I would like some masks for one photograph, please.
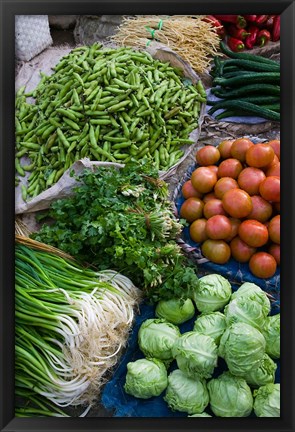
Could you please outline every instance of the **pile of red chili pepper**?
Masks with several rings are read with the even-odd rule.
[[[252,49],[256,47],[263,47],[270,41],[275,42],[280,39],[280,15],[206,15],[206,21],[211,22],[216,28],[217,32],[223,40],[226,36],[226,41],[230,49],[235,52],[243,51],[246,49]]]

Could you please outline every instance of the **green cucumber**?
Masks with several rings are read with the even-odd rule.
[[[215,120],[220,120],[224,118],[233,117],[250,117],[254,115],[247,113],[243,111],[230,110],[229,108],[229,110],[225,110],[221,113],[215,116]]]
[[[229,57],[235,59],[242,59],[246,60],[255,61],[267,64],[275,65],[279,64],[278,63],[272,60],[258,55],[254,55],[246,52],[234,52],[230,50],[226,44],[222,41],[221,40],[220,45],[221,51]]]
[[[238,59],[230,59],[224,61],[224,65],[230,66],[234,66],[251,71],[264,72],[279,72],[280,68],[280,64],[272,65],[261,62],[248,60]]]
[[[268,84],[250,84],[239,88],[230,90],[226,90],[221,88],[211,88],[211,92],[218,97],[229,99],[233,97],[246,96],[252,95],[253,93],[257,93],[262,95],[266,94],[274,96],[280,96],[280,86],[276,85]]]
[[[236,99],[242,102],[244,101],[246,102],[250,102],[259,105],[272,104],[279,103],[279,98],[276,96],[251,96],[247,97],[241,98],[240,97]],[[220,100],[216,101],[209,101],[208,99],[207,104],[208,105],[215,105],[220,102]]]
[[[241,102],[238,100],[225,100],[213,106],[208,112],[209,115],[212,115],[216,111],[220,109],[227,109],[225,108],[241,110],[251,114],[271,120],[276,121],[280,121],[280,114],[276,112],[271,110],[254,104],[249,102]]]
[[[244,75],[231,78],[216,78],[212,81],[214,85],[219,85],[223,87],[233,87],[242,85],[251,82],[252,84],[256,83],[267,84],[265,83],[280,84],[280,72],[253,73],[249,73]]]

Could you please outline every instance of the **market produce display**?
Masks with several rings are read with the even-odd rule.
[[[62,175],[74,162],[84,157],[95,160],[127,163],[132,158],[141,159],[145,156],[149,157],[158,169],[167,170],[185,154],[181,146],[195,143],[189,137],[191,132],[197,128],[201,106],[206,100],[206,94],[201,81],[194,85],[188,78],[184,81],[182,71],[173,67],[167,62],[156,60],[148,53],[125,48],[104,48],[99,43],[89,47],[76,47],[55,66],[53,74],[48,76],[41,72],[42,78],[35,90],[28,94],[23,86],[16,94],[16,155],[15,164],[17,176],[16,183],[29,171],[28,186],[22,185],[22,195],[24,200],[34,197],[57,182]],[[34,104],[26,102],[29,96],[34,98]]]
[[[78,179],[80,183],[74,190],[73,196],[53,202],[48,214],[54,221],[53,225],[43,225],[40,231],[32,235],[34,239],[53,246],[57,246],[82,261],[93,264],[100,269],[114,268],[129,277],[144,293],[152,301],[177,297],[188,297],[198,280],[195,268],[183,254],[176,241],[184,225],[174,217],[171,203],[168,199],[168,185],[158,178],[158,170],[146,160],[142,162],[129,162],[120,170],[113,167],[101,167],[95,171],[85,170]]]
[[[248,137],[234,140],[224,140],[217,147],[209,145],[203,147],[197,151],[196,156],[197,168],[191,173],[191,178],[182,185],[182,192],[185,199],[178,213],[190,223],[189,230],[191,239],[199,244],[203,255],[212,262],[225,265],[231,257],[241,263],[249,262],[249,269],[257,278],[269,278],[274,275],[280,263],[280,140],[254,144]]]
[[[190,326],[175,336],[172,346],[172,355],[173,361],[166,364],[167,370],[163,377],[168,374],[168,381],[162,391],[158,394],[172,412],[178,411],[192,415],[196,414],[213,415],[219,417],[239,417],[258,416],[275,417],[281,414],[278,406],[279,394],[279,384],[274,384],[277,365],[274,360],[280,358],[272,354],[263,335],[267,333],[269,326],[266,320],[276,320],[278,330],[273,333],[273,343],[280,351],[280,314],[270,315],[271,304],[267,294],[255,284],[245,283],[234,291],[226,279],[222,278],[223,284],[231,290],[225,305],[221,303],[217,312],[202,312],[196,304],[196,313],[193,319],[188,319]],[[138,333],[139,348],[146,358],[155,357],[164,366],[161,351],[157,350],[149,353],[142,349],[145,337],[150,344],[152,335],[165,346],[168,333],[155,326],[153,332],[144,334],[143,329],[158,321],[151,318],[141,323]],[[138,359],[133,362],[129,362],[124,370],[128,372],[125,377],[127,393],[135,398],[145,398],[145,391],[138,395],[137,388],[143,378],[140,372],[132,374],[133,386],[128,385],[131,367],[144,359]],[[207,286],[212,292],[215,278],[221,278],[218,274],[210,274],[199,279],[199,283],[195,290],[196,295]],[[161,325],[173,325],[169,320],[161,319]],[[237,300],[240,300],[240,309],[236,307]],[[152,382],[146,374],[147,382]],[[258,309],[262,314],[256,314]],[[210,294],[207,294],[210,301]]]
[[[238,53],[228,48],[223,41],[220,44],[222,52],[230,58],[222,60],[216,55],[214,61],[214,66],[211,70],[210,73],[213,78],[211,93],[220,99],[216,101],[208,100],[208,105],[213,105],[208,113],[213,114],[217,111],[222,109],[223,111],[214,117],[218,120],[228,117],[249,116],[256,116],[275,121],[280,121],[280,65],[275,61],[261,56],[245,53]]]
[[[266,51],[277,49],[280,36],[280,15],[218,15],[162,16],[124,16],[122,24],[109,39],[113,44],[95,43],[90,46],[76,46],[65,56],[47,66],[55,65],[48,75],[41,71],[39,85],[17,85],[15,104],[15,182],[16,186],[15,257],[15,416],[20,417],[71,417],[100,416],[100,405],[115,417],[280,417],[280,140],[278,131],[254,132],[256,123],[276,129],[280,127],[280,62],[266,57]],[[239,133],[216,121],[233,117],[231,122],[251,122],[251,131]],[[194,165],[189,167],[191,152],[196,151]],[[206,107],[207,113],[205,129],[200,131]]]
[[[16,335],[15,353],[16,357],[16,395],[27,398],[27,404],[16,408],[16,416],[29,416],[38,412],[28,401],[35,402],[41,395],[39,410],[43,407],[43,414],[47,415],[62,414],[58,407],[66,407],[70,405],[91,407],[97,398],[98,392],[105,379],[105,373],[117,362],[118,354],[127,342],[128,331],[133,324],[134,312],[140,301],[140,292],[128,278],[111,270],[100,272],[80,267],[75,261],[62,257],[62,250],[58,256],[52,251],[43,250],[42,244],[20,238],[16,244],[16,293],[15,297]],[[44,413],[44,406],[48,408]]]

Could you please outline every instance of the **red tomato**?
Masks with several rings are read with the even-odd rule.
[[[269,168],[268,169],[266,172],[266,176],[275,176],[280,177],[280,162],[277,163],[273,165]]]
[[[278,140],[274,139],[276,140],[272,140],[267,143],[269,145],[272,147],[275,153],[279,160],[280,160],[280,140]]]
[[[197,190],[202,193],[207,193],[213,190],[215,184],[217,180],[217,176],[210,168],[204,167],[200,167],[193,171],[193,172],[191,176],[191,180],[193,187]]]
[[[221,162],[218,168],[218,176],[219,178],[224,177],[230,177],[236,179],[237,179],[239,175],[243,168],[242,163],[238,160],[233,158],[229,158]]]
[[[222,202],[221,200],[217,199],[212,199],[205,203],[203,210],[203,214],[206,219],[208,219],[215,215],[224,215],[226,216],[227,214],[223,207]]]
[[[249,148],[255,144],[249,139],[247,138],[239,138],[234,141],[231,147],[231,155],[232,157],[237,159],[242,162],[245,162],[246,158],[246,153]]]
[[[230,259],[231,253],[229,245],[224,241],[222,240],[216,240],[208,239],[202,244],[201,249],[203,255],[209,260],[215,263],[220,264],[224,264]]]
[[[250,196],[253,195],[257,195],[259,192],[259,186],[260,184],[266,177],[263,171],[260,169],[252,167],[246,167],[240,173],[237,181],[240,188],[246,191]]]
[[[249,215],[246,217],[249,219],[253,219],[258,221],[262,223],[268,221],[272,214],[273,210],[272,205],[267,201],[259,195],[255,195],[251,197],[251,199],[253,208]]]
[[[271,244],[268,250],[269,253],[274,257],[276,261],[278,266],[280,265],[280,245],[273,243],[275,244]]]
[[[234,140],[223,140],[223,141],[219,143],[218,147],[217,147],[220,153],[222,159],[226,159],[231,157],[231,147]]]
[[[273,217],[269,222],[268,230],[270,239],[275,243],[278,244],[280,244],[280,215],[277,215]]]
[[[240,189],[230,189],[223,195],[222,202],[224,210],[233,218],[242,218],[247,217],[252,210],[252,203],[250,195],[246,192]]]
[[[279,160],[277,156],[275,154],[274,157],[271,163],[266,166],[262,168],[265,173],[271,168],[278,163],[279,163]]]
[[[218,171],[218,166],[216,165],[210,165],[208,166],[206,167],[210,169],[217,175]]]
[[[202,217],[204,204],[203,205],[203,201],[198,198],[194,197],[191,197],[184,201],[180,209],[180,216],[185,219],[189,222],[193,222],[193,221]]]
[[[205,205],[208,201],[215,199],[216,199],[215,193],[213,192],[209,193],[208,193],[203,196],[203,201]]]
[[[201,243],[206,240],[208,239],[205,228],[206,226],[207,220],[203,218],[201,218],[192,222],[190,226],[189,231],[191,239],[197,243]]]
[[[255,145],[254,145],[249,148],[246,153],[246,162],[248,166],[253,167],[260,168],[265,167],[270,164],[273,160],[275,154],[273,148],[269,145],[260,143]]]
[[[211,145],[206,145],[208,146],[203,147],[197,151],[196,156],[196,160],[199,165],[204,166],[213,165],[217,163],[219,161],[220,157],[220,153],[218,149],[216,147]]]
[[[194,188],[191,182],[191,180],[189,180],[185,182],[182,187],[182,193],[184,198],[186,199],[192,197],[202,198],[202,194]]]
[[[266,244],[268,240],[269,234],[268,236],[268,231],[266,226],[260,222],[255,220],[250,219],[242,222],[239,227],[238,232],[239,236],[245,243],[252,247],[260,247]]]
[[[276,261],[274,257],[268,253],[264,252],[257,252],[250,257],[249,266],[250,270],[256,277],[263,278],[268,278],[272,277],[275,273],[276,271],[277,265]]]
[[[225,240],[226,242],[230,242],[232,239],[238,235],[238,229],[241,222],[239,219],[233,218],[229,218],[231,225],[231,233]]]
[[[214,192],[217,198],[222,199],[223,196],[225,192],[231,189],[237,188],[239,187],[237,181],[231,177],[221,177],[216,183],[214,187]]]
[[[264,180],[262,181],[259,187],[259,191],[261,196],[267,201],[280,202],[280,177],[276,176],[269,176]]]
[[[252,255],[256,252],[256,248],[252,247],[247,244],[238,236],[235,236],[230,243],[231,253],[233,258],[237,261],[243,263],[248,262]]]
[[[206,233],[208,237],[208,238],[216,240],[222,240],[227,238],[231,233],[231,224],[229,218],[223,215],[214,215],[207,220],[206,227]]]

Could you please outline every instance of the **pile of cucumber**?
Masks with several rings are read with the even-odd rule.
[[[222,100],[216,101],[207,101],[208,105],[214,105],[208,112],[211,116],[217,110],[224,110],[214,118],[218,120],[223,118],[239,116],[257,116],[274,121],[280,121],[280,67],[279,63],[264,57],[243,52],[233,52],[221,41],[220,46],[223,53],[229,57],[222,61],[217,55],[214,59],[214,66],[210,73],[213,78],[213,85],[211,93]]]

